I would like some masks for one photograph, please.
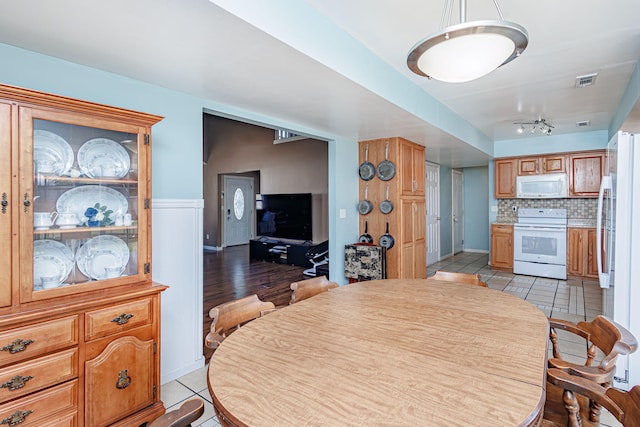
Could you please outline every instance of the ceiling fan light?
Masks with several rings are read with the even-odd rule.
[[[528,44],[528,35],[525,29],[518,24],[495,20],[466,22],[448,27],[440,32],[421,41],[412,48],[407,58],[407,65],[414,73],[446,82],[464,82],[474,80],[487,74],[518,57]]]

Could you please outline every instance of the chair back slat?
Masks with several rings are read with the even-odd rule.
[[[257,318],[267,312],[275,310],[275,305],[271,302],[265,302],[260,300],[255,294],[246,297],[216,306],[209,311],[209,315],[212,319],[210,332],[205,339],[205,345],[210,348],[216,348],[225,337],[229,333],[241,325]]]
[[[291,283],[290,287],[293,292],[289,304],[293,304],[339,286],[337,283],[329,281],[325,275],[300,281]]]
[[[481,276],[478,274],[467,273],[457,272],[450,272],[438,270],[432,277],[434,280],[438,280],[469,284],[475,285],[483,287],[487,287],[487,284],[481,280]]]

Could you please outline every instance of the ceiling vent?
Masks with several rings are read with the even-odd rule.
[[[596,76],[597,78],[597,73],[594,73],[590,74],[581,76],[577,76],[576,79],[575,87],[578,88],[586,87],[595,84]]]
[[[590,126],[590,121],[588,120],[584,120],[586,121],[580,121],[576,122],[576,127],[586,127]]]

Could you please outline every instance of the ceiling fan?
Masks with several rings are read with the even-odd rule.
[[[537,130],[546,135],[550,135],[552,130],[554,126],[546,122],[547,119],[541,118],[531,121],[512,122],[515,124],[521,126],[517,129],[518,133],[524,133],[527,129],[524,125],[532,126],[530,132],[533,133]]]

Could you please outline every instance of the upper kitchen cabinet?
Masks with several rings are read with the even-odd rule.
[[[524,157],[518,159],[518,175],[531,175],[551,173],[559,173],[566,172],[566,166],[567,156],[563,154],[559,154],[557,155],[551,155],[539,157]]]
[[[404,196],[424,196],[425,192],[425,148],[412,142],[399,138],[400,165],[401,171],[401,194]]]
[[[597,197],[599,192],[600,184],[602,178],[606,153],[602,151],[574,153],[570,154],[570,186],[569,190],[570,196],[577,197]]]
[[[566,174],[569,182],[569,190],[568,197],[581,197],[586,198],[597,197],[604,166],[605,151],[587,151],[579,152],[551,154],[538,156],[530,156],[503,158],[494,159],[494,198],[517,198],[517,180],[518,176],[553,174]]]
[[[494,196],[497,198],[516,198],[516,184],[515,186],[516,175],[517,159],[509,159],[496,159],[494,163],[495,174],[494,185]]]

